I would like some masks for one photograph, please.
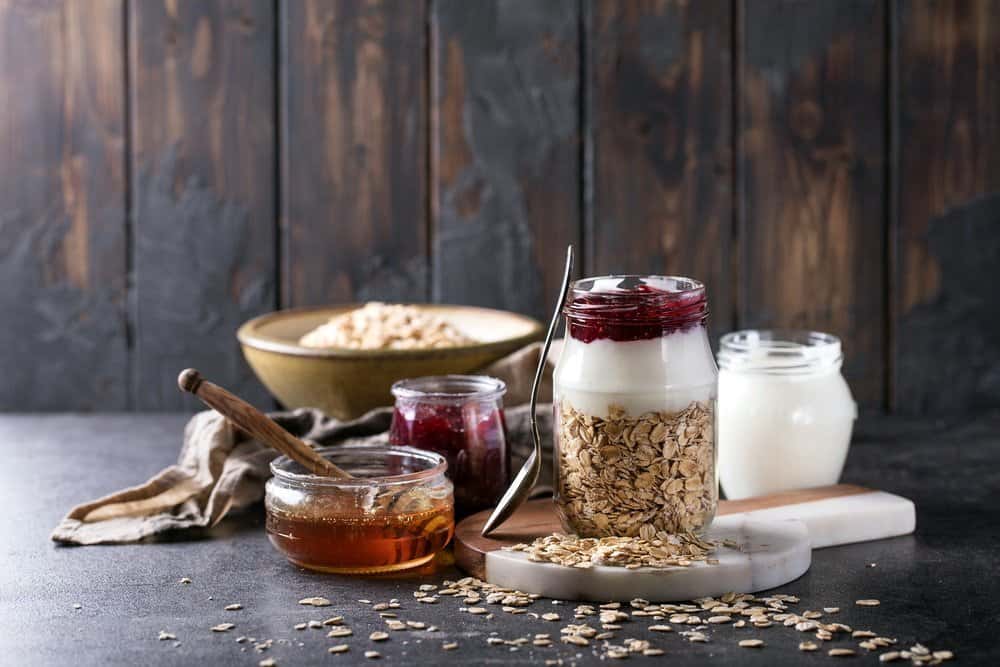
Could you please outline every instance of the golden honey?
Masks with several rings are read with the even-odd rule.
[[[351,516],[301,517],[278,513],[268,514],[267,529],[272,544],[296,565],[320,571],[347,573],[379,572],[410,568],[426,563],[450,541],[454,529],[453,515],[450,508],[438,508],[420,512],[374,516],[355,515]]]

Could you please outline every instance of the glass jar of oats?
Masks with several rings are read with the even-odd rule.
[[[706,331],[708,308],[704,284],[689,278],[629,275],[588,278],[571,284],[565,308],[566,338],[554,375],[556,503],[565,530],[587,537],[636,536],[647,538],[667,534],[704,532],[714,517],[718,500],[716,461],[715,410],[718,374]]]

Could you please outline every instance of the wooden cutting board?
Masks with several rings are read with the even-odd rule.
[[[488,510],[464,519],[456,528],[455,551],[457,564],[467,573],[498,585],[564,599],[598,600],[642,598],[657,601],[681,600],[727,592],[754,592],[781,585],[802,575],[811,563],[811,549],[883,538],[911,533],[916,525],[914,503],[896,495],[850,485],[837,485],[735,501],[722,501],[709,537],[734,539],[741,547],[737,549],[719,548],[719,565],[661,570],[631,570],[598,566],[584,570],[530,561],[524,553],[506,551],[502,548],[563,530],[550,499],[530,501],[487,539],[480,535]]]

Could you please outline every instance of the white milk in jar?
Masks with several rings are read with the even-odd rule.
[[[726,498],[736,499],[793,489],[836,484],[845,462],[857,410],[848,386],[841,374],[842,356],[840,339],[829,334],[803,331],[765,331],[745,330],[722,336],[719,354],[718,421],[719,476]]]

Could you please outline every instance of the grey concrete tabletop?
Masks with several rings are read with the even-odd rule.
[[[554,642],[550,647],[490,645],[488,636],[512,639],[546,632],[557,640],[560,628],[572,620],[573,604],[538,599],[528,610],[560,613],[560,622],[502,612],[497,604],[491,618],[458,612],[462,600],[443,598],[434,605],[416,604],[412,593],[419,585],[462,576],[444,561],[419,574],[377,579],[313,574],[289,565],[266,541],[261,507],[225,520],[212,531],[124,546],[62,547],[49,542],[49,533],[70,506],[145,480],[176,459],[185,415],[0,416],[0,665],[255,665],[270,657],[280,666],[372,663],[363,651],[376,648],[383,664],[585,664],[602,662],[599,641],[586,648]],[[900,648],[921,642],[933,650],[954,650],[957,664],[1000,664],[996,625],[1000,618],[1000,508],[1000,417],[937,422],[870,417],[859,422],[844,479],[910,497],[918,506],[916,535],[816,551],[810,572],[778,591],[801,596],[796,611],[838,605],[837,621],[898,639]],[[763,630],[710,626],[708,643],[692,644],[676,633],[650,633],[651,620],[638,618],[623,623],[615,639],[643,638],[665,651],[664,657],[629,657],[642,664],[669,660],[672,665],[727,664],[838,664],[826,651],[836,647],[855,648],[854,663],[878,664],[878,658],[843,634],[813,655],[798,651],[799,642],[810,637],[779,624]],[[367,636],[385,625],[375,610],[357,600],[386,601],[400,599],[399,617],[438,626],[439,630],[393,631],[389,640],[374,645]],[[327,638],[326,630],[294,630],[294,624],[341,614],[354,635],[341,640]],[[298,605],[300,597],[327,596],[333,605],[319,610]],[[274,642],[263,653],[235,640],[241,635]],[[762,649],[740,648],[739,639],[763,638]],[[216,633],[208,628],[224,621],[236,624],[232,632]],[[329,654],[326,648],[341,641],[351,647],[347,653]],[[879,607],[856,607],[858,598],[879,598]],[[157,640],[161,629],[176,636],[176,641]],[[243,605],[240,611],[223,611],[231,602]],[[442,650],[446,642],[457,642],[457,649]]]

